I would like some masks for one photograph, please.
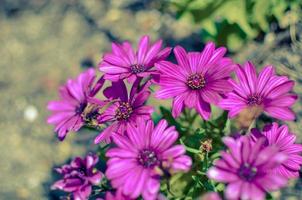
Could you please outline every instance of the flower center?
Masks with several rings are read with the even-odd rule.
[[[153,167],[154,166],[159,162],[157,157],[154,151],[150,150],[142,150],[139,154],[138,158],[138,162],[142,165],[147,168]]]
[[[196,74],[198,73],[194,74],[193,74],[189,76],[187,80],[187,84],[191,89],[195,90],[200,89],[204,87],[206,82],[204,76],[201,74]]]
[[[87,103],[80,103],[80,105],[76,107],[75,111],[77,115],[78,115],[82,114],[85,109],[87,105]]]
[[[77,169],[77,172],[82,175],[86,175],[86,169],[84,167],[80,167],[82,168]]]
[[[247,181],[250,181],[256,176],[257,172],[257,168],[251,166],[247,163],[246,163],[240,167],[239,172],[239,176],[243,179]]]
[[[247,100],[247,104],[250,106],[259,105],[262,103],[262,100],[260,96],[256,95],[253,95],[249,96]]]
[[[145,66],[140,64],[135,64],[131,65],[131,72],[135,74],[140,73],[145,71]]]
[[[128,119],[133,111],[133,110],[129,103],[127,102],[120,102],[120,104],[116,111],[115,115],[116,119],[120,121],[120,120],[124,120]]]

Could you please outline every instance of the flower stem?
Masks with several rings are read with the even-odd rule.
[[[254,119],[253,120],[250,125],[247,131],[248,134],[251,130],[251,129],[256,127],[256,118]]]

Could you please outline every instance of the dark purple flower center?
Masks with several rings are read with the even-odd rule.
[[[133,111],[132,107],[131,106],[128,102],[120,102],[120,104],[118,108],[116,110],[115,116],[117,120],[127,120],[131,115]]]
[[[82,175],[86,175],[86,169],[83,167],[81,167],[77,169],[77,172]]]
[[[248,181],[252,181],[255,176],[256,176],[257,172],[257,168],[254,167],[249,165],[250,164],[246,163],[239,168],[239,172],[238,172],[240,177],[245,180]]]
[[[138,158],[138,162],[145,167],[148,168],[155,166],[159,161],[154,151],[150,150],[142,150],[139,154]]]
[[[200,89],[204,87],[206,82],[204,76],[202,74],[196,73],[197,74],[193,74],[189,76],[187,80],[187,84],[191,89],[195,90]]]
[[[85,109],[87,105],[87,103],[81,103],[80,105],[76,107],[75,111],[77,115],[83,114],[82,113]]]
[[[134,64],[129,68],[131,68],[131,72],[135,74],[140,73],[145,71],[145,66],[141,64]]]
[[[262,99],[259,95],[255,94],[257,95],[250,95],[247,99],[247,104],[250,106],[258,105],[262,104]]]

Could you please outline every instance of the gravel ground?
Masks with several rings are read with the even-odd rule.
[[[198,29],[185,21],[177,21],[169,13],[163,14],[158,11],[161,7],[160,1],[147,1],[91,0],[87,1],[73,0],[56,1],[48,0],[0,0],[0,70],[0,103],[1,107],[0,112],[0,161],[0,199],[55,199],[47,195],[53,166],[62,164],[71,157],[84,154],[87,150],[95,148],[88,138],[92,138],[96,133],[87,131],[83,131],[77,135],[70,134],[64,142],[59,142],[52,131],[52,127],[45,123],[48,114],[45,108],[47,101],[57,98],[57,88],[69,77],[75,77],[83,68],[97,64],[103,52],[109,50],[111,40],[129,40],[136,43],[139,35],[148,34],[155,39],[161,37],[170,45],[180,44],[184,45],[189,49],[200,49],[201,44],[198,35]],[[251,55],[248,51],[237,57],[239,61]],[[294,129],[299,125],[301,131],[301,123],[291,124]],[[301,63],[301,55],[296,59]],[[300,111],[302,107],[297,107]],[[257,48],[257,44],[253,45]]]

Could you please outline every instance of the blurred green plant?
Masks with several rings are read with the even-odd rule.
[[[246,41],[259,37],[262,33],[266,33],[270,31],[270,24],[276,22],[279,28],[284,29],[290,28],[291,33],[295,31],[295,24],[297,24],[300,19],[302,2],[301,0],[180,0],[171,0],[169,4],[171,9],[176,12],[178,19],[188,18],[194,23],[202,28],[202,41],[213,40],[220,45],[226,45],[232,51],[238,50],[243,46]],[[294,37],[295,34],[290,34]]]

